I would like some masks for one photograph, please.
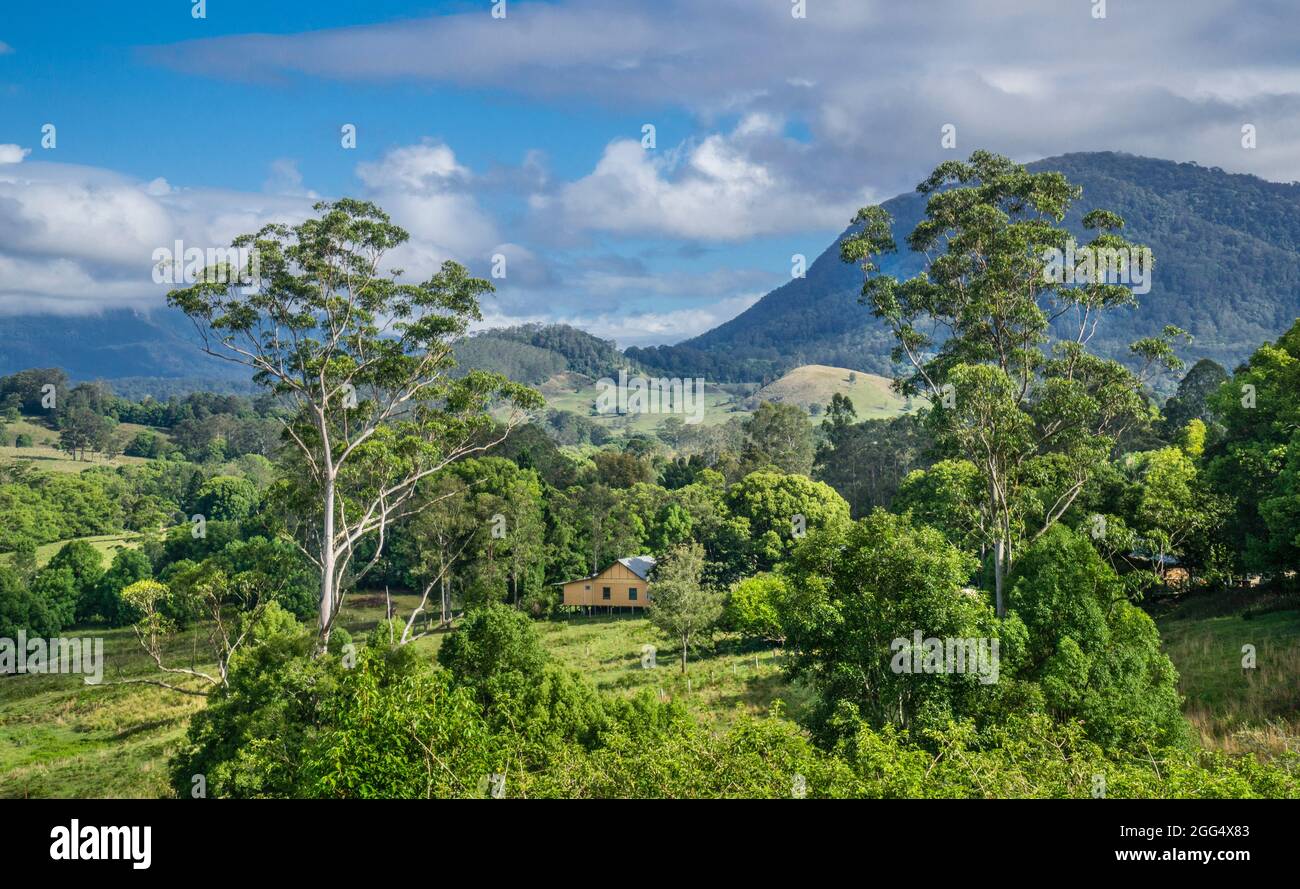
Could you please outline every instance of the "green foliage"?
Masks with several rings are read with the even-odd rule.
[[[951,723],[926,732],[919,743],[890,726],[845,723],[842,739],[832,748],[820,749],[778,711],[763,719],[744,718],[723,733],[699,725],[677,704],[663,704],[647,693],[629,699],[599,698],[582,679],[545,664],[526,703],[512,699],[506,709],[482,705],[471,688],[409,656],[378,646],[362,648],[351,669],[335,656],[309,658],[310,634],[279,621],[238,659],[229,685],[196,714],[170,768],[174,792],[188,798],[197,775],[205,775],[209,797],[459,798],[487,796],[589,798],[839,797],[898,798],[1090,797],[1101,774],[1110,798],[1300,796],[1300,783],[1281,766],[1174,749],[1112,754],[1086,738],[1078,725],[1056,724],[1044,715],[1014,715],[978,735],[968,723]]]
[[[728,489],[725,503],[730,515],[746,523],[750,542],[747,547],[757,570],[770,570],[792,551],[798,540],[796,533],[801,528],[806,533],[849,521],[848,503],[828,484],[814,481],[804,476],[763,471],[749,474]]]
[[[805,412],[795,404],[762,402],[757,409],[744,423],[745,443],[741,458],[743,466],[749,471],[762,470],[811,476],[814,459],[814,444],[811,425]]]
[[[16,572],[6,566],[0,566],[0,639],[16,639],[21,631],[33,637],[49,637],[57,634],[62,627],[56,616],[52,614],[45,601],[31,591]]]
[[[39,604],[38,613],[44,614],[48,629],[55,631],[71,626],[78,617],[81,595],[77,579],[72,568],[66,566],[58,567],[51,565],[37,572],[31,583],[31,595]]]
[[[1190,453],[1179,447],[1171,447],[1136,455],[1125,466],[1135,477],[1125,499],[1127,523],[1139,535],[1135,542],[1154,562],[1157,574],[1163,577],[1167,558],[1176,558],[1188,568],[1204,567],[1214,540],[1222,537],[1222,525],[1232,509],[1229,499],[1209,490]],[[1193,448],[1199,420],[1189,422]]]
[[[567,362],[562,354],[498,335],[493,331],[486,331],[465,338],[455,345],[455,354],[458,365],[465,371],[476,369],[500,373],[513,380],[530,385],[541,384],[553,376],[567,369]]]
[[[540,677],[546,658],[531,621],[525,614],[501,604],[492,604],[471,612],[463,624],[443,644],[438,656],[439,661],[457,681],[478,689],[483,697],[489,700],[504,689],[518,690]]]
[[[257,505],[259,499],[257,490],[251,482],[243,478],[228,476],[218,476],[208,480],[199,488],[193,507],[195,513],[203,516],[209,521],[241,521],[248,517]]]
[[[910,363],[910,373],[897,384],[905,394],[926,394],[934,405],[928,417],[938,445],[947,455],[971,460],[979,468],[984,493],[978,530],[983,544],[992,549],[997,611],[1004,614],[1004,579],[1022,542],[1059,522],[1123,434],[1147,415],[1142,379],[1115,361],[1099,358],[1089,351],[1100,317],[1136,306],[1135,290],[1102,274],[1066,275],[1053,258],[1074,254],[1073,235],[1062,222],[1083,191],[1058,172],[1032,172],[1002,156],[978,150],[967,160],[941,163],[917,189],[927,197],[925,216],[905,239],[911,251],[927,257],[925,270],[905,280],[882,269],[881,258],[897,251],[890,214],[880,206],[862,208],[853,221],[859,227],[840,242],[841,259],[859,266],[864,276],[861,301],[894,332],[893,360]],[[1101,251],[1123,257],[1150,250],[1118,235],[1125,222],[1113,212],[1093,209],[1082,217],[1082,225],[1094,234],[1080,249],[1087,258]],[[1167,325],[1160,336],[1141,339],[1130,347],[1143,372],[1180,367],[1171,346],[1184,332]]]
[[[675,547],[659,560],[653,571],[648,593],[650,600],[647,615],[652,624],[680,646],[682,672],[686,670],[688,651],[691,640],[706,632],[716,623],[723,610],[723,598],[721,594],[703,585],[704,548],[696,542]]]
[[[46,567],[46,571],[68,570],[77,598],[77,619],[84,620],[91,618],[97,613],[97,593],[98,585],[104,573],[102,554],[90,544],[82,540],[72,540],[63,546],[51,559]]]
[[[80,537],[121,532],[124,528],[123,501],[125,492],[121,477],[101,469],[91,469],[77,474],[37,472],[26,472],[19,478],[6,479],[0,472],[0,551],[12,550],[25,540],[39,544]]]
[[[277,606],[300,620],[308,621],[314,616],[316,607],[317,579],[311,565],[291,541],[281,538],[270,539],[260,536],[253,536],[245,540],[233,540],[207,560],[234,580],[244,582],[272,595]]]
[[[1121,580],[1086,539],[1059,525],[1048,531],[1023,554],[1010,581],[1008,623],[1019,619],[1028,631],[1022,659],[1017,658],[1016,673],[1020,678],[1039,683],[1048,709],[1058,721],[1081,720],[1088,737],[1109,749],[1138,750],[1143,744],[1162,748],[1186,743],[1186,728],[1180,712],[1176,670],[1162,650],[1154,621],[1127,600]]]
[[[1275,343],[1265,344],[1208,400],[1224,434],[1206,446],[1203,459],[1209,487],[1232,503],[1232,518],[1226,525],[1226,536],[1241,569],[1269,573],[1294,569],[1300,562],[1300,320]]]
[[[878,510],[852,525],[835,525],[811,534],[795,551],[787,566],[788,606],[783,615],[792,674],[807,679],[817,691],[819,700],[813,723],[820,738],[833,738],[853,729],[860,717],[876,727],[887,725],[918,732],[943,728],[948,722],[974,715],[994,688],[972,669],[962,673],[895,671],[896,639],[910,647],[917,631],[924,638],[995,638],[1000,634],[984,597],[961,589],[974,568],[974,560],[948,543],[937,530],[915,526],[909,518]]]
[[[109,568],[103,575],[96,586],[94,604],[86,603],[86,612],[97,615],[112,626],[121,626],[132,623],[140,617],[122,598],[122,591],[132,584],[152,577],[152,566],[147,556],[139,550],[123,549],[116,554]]]
[[[907,415],[886,420],[876,419],[853,424],[853,408],[847,397],[837,394],[834,399],[843,399],[837,404],[834,400],[828,409],[828,420],[821,426],[826,438],[817,449],[815,478],[831,485],[849,503],[854,517],[863,517],[877,507],[889,508],[905,478],[928,462],[924,454],[932,444],[919,417]]]
[[[638,483],[651,481],[653,474],[653,469],[647,462],[628,452],[612,450],[603,450],[591,456],[595,467],[595,477],[601,483],[613,488],[629,488]]]
[[[487,409],[497,403],[512,407],[516,413],[542,406],[540,395],[497,374],[475,371],[455,376],[454,346],[481,317],[480,298],[493,290],[490,281],[472,277],[462,265],[449,261],[424,283],[403,283],[400,270],[381,269],[382,257],[408,240],[409,235],[373,203],[347,198],[313,205],[317,215],[295,225],[271,224],[235,239],[231,246],[250,248],[259,258],[255,288],[227,283],[255,270],[210,269],[197,284],[168,293],[168,303],[184,311],[204,332],[208,349],[249,368],[257,382],[292,407],[285,432],[294,449],[271,499],[295,520],[290,528],[320,570],[318,631],[321,647],[327,645],[345,590],[363,568],[351,561],[361,541],[380,536],[416,494],[419,482],[482,447],[475,441],[495,427]]]
[[[781,642],[786,638],[781,618],[789,592],[783,579],[779,574],[763,573],[737,582],[731,588],[728,595],[725,612],[727,625],[746,637]]]
[[[1211,426],[1217,421],[1209,398],[1230,378],[1224,368],[1212,359],[1201,359],[1192,366],[1179,383],[1175,395],[1166,400],[1163,411],[1163,431],[1167,439],[1171,438],[1195,419]]]
[[[892,505],[892,511],[899,513],[910,512],[917,521],[940,530],[951,543],[969,551],[977,548],[980,540],[979,525],[984,494],[982,477],[976,465],[965,459],[941,460],[926,470],[914,470],[904,480]]]
[[[486,337],[520,343],[561,356],[568,370],[595,378],[617,375],[617,368],[627,364],[612,341],[604,340],[569,325],[531,323],[508,328],[497,328],[479,335],[476,339]],[[525,383],[529,380],[511,376]]]

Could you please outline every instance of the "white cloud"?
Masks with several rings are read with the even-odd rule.
[[[167,287],[153,283],[153,251],[180,241],[203,248],[227,245],[234,236],[273,221],[294,221],[303,218],[308,208],[302,201],[211,189],[174,189],[163,179],[144,182],[99,168],[39,162],[0,168],[0,227],[8,233],[0,245],[0,310],[17,311],[156,304]]]
[[[289,158],[278,158],[270,164],[270,175],[263,185],[263,191],[272,194],[316,199],[320,197],[317,193],[304,187],[302,175],[298,167],[297,161]]]
[[[617,253],[567,255],[505,238],[476,197],[475,187],[485,183],[457,160],[449,145],[427,142],[395,149],[355,171],[364,192],[412,234],[410,240],[386,257],[385,268],[403,268],[408,280],[423,280],[449,258],[468,264],[477,274],[487,275],[497,252],[506,258],[506,279],[494,281],[500,291],[483,302],[490,326],[529,320],[566,321],[628,345],[674,342],[697,335],[738,314],[783,277],[783,270],[728,266],[701,270],[665,270]],[[294,223],[310,215],[314,193],[305,188],[295,163],[273,163],[266,190],[246,193],[175,184],[161,177],[145,181],[100,168],[40,162],[0,166],[0,294],[0,313],[43,311],[62,313],[95,311],[110,306],[158,306],[167,288],[152,281],[154,250],[181,240],[186,246],[215,247],[272,222]],[[732,232],[770,227],[774,220],[757,212],[757,204],[793,200],[762,164],[746,156],[731,137],[719,137],[676,152],[663,152],[643,170],[641,205],[666,213],[670,227],[692,232],[691,215],[707,214],[709,201],[736,205],[727,215]],[[775,122],[754,117],[740,127],[751,136],[765,138],[777,129]],[[545,171],[535,167],[522,180],[537,188],[546,185]],[[604,225],[625,229],[627,222],[611,204]],[[593,201],[610,198],[589,184]],[[528,156],[525,166],[537,166],[539,158]]]
[[[621,347],[679,342],[709,330],[739,314],[759,299],[762,294],[754,293],[727,298],[709,305],[662,311],[615,311],[592,313],[513,314],[497,312],[485,313],[483,323],[475,325],[475,329],[509,326],[532,322],[559,322],[578,327],[602,338],[614,340]]]
[[[781,141],[779,121],[770,115],[756,113],[745,116],[731,134],[711,134],[698,144],[680,146],[674,151],[647,150],[634,140],[617,140],[609,144],[591,174],[561,187],[553,199],[534,200],[535,209],[546,213],[554,203],[569,227],[629,235],[649,234],[714,241],[729,241],[776,233],[842,227],[859,205],[862,195],[841,195],[839,199],[805,189],[787,177],[776,163],[756,159],[753,153],[761,144]]]
[[[274,222],[295,223],[309,216],[317,193],[306,188],[294,161],[275,161],[264,192],[243,192],[173,185],[161,177],[145,182],[101,168],[51,163],[22,163],[17,146],[0,146],[0,159],[13,158],[0,168],[0,277],[0,312],[102,308],[108,305],[156,305],[167,288],[153,282],[153,251],[179,241],[202,248],[227,246],[233,238]],[[463,185],[467,174],[446,146],[428,144],[395,150],[376,163],[362,165],[357,174],[371,196],[411,233],[411,239],[388,256],[387,268],[403,268],[411,279],[423,280],[450,257],[469,264],[486,263],[501,240],[494,225]],[[518,245],[499,246],[526,271],[527,251]]]
[[[402,268],[411,279],[423,280],[435,272],[445,259],[455,259],[469,265],[488,262],[493,249],[502,239],[491,217],[480,205],[472,190],[474,178],[469,170],[458,163],[453,150],[444,143],[427,140],[419,144],[392,149],[377,161],[357,164],[356,174],[365,186],[366,196],[388,212],[394,221],[411,233],[411,241],[395,250],[390,257],[392,267]]]
[[[164,65],[219,77],[270,78],[288,71],[341,80],[413,80],[513,92],[565,103],[594,101],[614,108],[683,106],[706,122],[721,114],[763,113],[803,122],[811,129],[812,146],[804,155],[761,159],[764,170],[811,193],[872,187],[888,195],[910,187],[943,158],[938,132],[945,122],[958,125],[958,151],[984,146],[1018,158],[1101,148],[1200,162],[1283,180],[1300,179],[1300,154],[1289,148],[1300,125],[1300,68],[1293,49],[1300,11],[1294,3],[1247,0],[1155,0],[1110,6],[1106,19],[1093,19],[1092,4],[1078,0],[936,0],[919,4],[872,0],[815,0],[802,21],[791,18],[789,4],[731,0],[663,0],[520,2],[503,22],[475,10],[408,21],[280,35],[229,36],[190,41],[149,51]],[[1251,123],[1274,136],[1249,152],[1227,136],[1229,122]]]
[[[467,181],[470,177],[469,171],[457,163],[455,155],[451,148],[443,143],[427,140],[418,145],[406,146],[391,150],[378,162],[364,162],[357,165],[357,176],[368,186],[377,190],[443,191],[457,181]]]
[[[31,149],[25,149],[16,144],[0,144],[0,164],[18,164],[30,153]]]

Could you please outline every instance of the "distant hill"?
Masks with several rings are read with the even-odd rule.
[[[1035,170],[1059,170],[1084,191],[1065,223],[1082,239],[1081,216],[1095,207],[1114,210],[1126,220],[1125,236],[1153,248],[1156,264],[1151,292],[1140,298],[1140,307],[1106,320],[1093,344],[1104,354],[1126,360],[1128,343],[1172,323],[1190,331],[1197,339],[1184,357],[1213,359],[1231,368],[1264,341],[1276,337],[1300,316],[1300,184],[1281,184],[1211,168],[1110,152],[1069,154],[1028,165]],[[862,284],[860,270],[839,260],[839,238],[810,265],[805,276],[773,290],[736,318],[679,345],[628,349],[628,357],[672,375],[701,374],[718,381],[771,379],[794,367],[811,363],[855,367],[892,377],[889,354],[894,342],[886,329],[857,300]],[[925,197],[914,193],[897,196],[883,204],[895,218],[895,234],[901,253],[881,259],[882,270],[904,277],[918,273],[922,259],[907,251],[904,239],[923,215]],[[918,181],[929,171],[917,170]]]
[[[467,345],[476,341],[482,346],[491,343],[514,343],[556,354],[562,358],[565,366],[561,369],[596,378],[617,374],[617,368],[631,364],[612,342],[566,324],[549,324],[532,323],[512,327],[491,329],[476,334],[469,338]],[[481,347],[478,351],[465,354],[474,356],[474,361],[487,350]]]
[[[490,331],[463,339],[454,347],[459,373],[465,373],[471,370],[485,370],[504,374],[512,380],[530,385],[537,385],[568,370],[568,361],[559,353],[513,340],[495,336]]]
[[[896,416],[907,409],[907,400],[891,390],[891,379],[877,375],[824,365],[806,365],[794,369],[761,389],[754,396],[755,400],[794,404],[806,409],[815,405],[824,408],[835,394],[847,395],[852,401],[860,419],[872,419]]]
[[[132,378],[129,385],[136,391],[150,389],[149,380],[191,380],[208,389],[246,388],[249,375],[244,368],[202,353],[192,322],[179,310],[163,308],[148,313],[127,309],[107,310],[98,314],[70,316],[54,315],[0,315],[0,376],[28,368],[59,366],[75,380]]]

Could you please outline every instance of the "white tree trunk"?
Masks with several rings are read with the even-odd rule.
[[[1005,615],[1004,590],[1006,541],[1000,538],[996,541],[994,554],[995,604],[997,617],[1001,620]]]
[[[324,503],[324,521],[321,551],[321,592],[319,606],[319,646],[322,651],[327,647],[332,621],[335,596],[335,575],[336,557],[334,548],[335,522],[334,510],[335,498],[335,489],[333,479],[326,480]]]

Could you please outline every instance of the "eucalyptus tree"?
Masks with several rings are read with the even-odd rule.
[[[1139,373],[1090,353],[1089,346],[1105,316],[1136,306],[1138,289],[1123,282],[1152,272],[1151,251],[1120,236],[1123,220],[1111,211],[1093,210],[1082,216],[1083,227],[1093,233],[1086,245],[1077,246],[1062,220],[1083,191],[1057,172],[1031,172],[999,155],[977,150],[967,162],[945,161],[917,189],[928,197],[925,215],[905,241],[911,250],[923,255],[924,271],[906,281],[882,272],[875,260],[896,250],[889,213],[877,205],[861,209],[853,221],[857,228],[841,242],[841,259],[860,264],[865,279],[860,300],[890,327],[896,340],[893,358],[911,369],[896,385],[906,394],[929,396],[935,438],[950,456],[967,458],[979,467],[985,492],[982,523],[992,557],[998,615],[1004,612],[1004,581],[1019,546],[1042,535],[1065,515],[1122,433],[1150,413],[1143,379],[1157,367],[1180,367],[1171,342],[1184,334],[1175,327],[1132,345]]]
[[[723,613],[723,594],[702,584],[705,551],[699,543],[688,543],[674,548],[662,558],[653,571],[648,592],[649,604],[647,616],[651,624],[681,645],[681,672],[686,673],[688,650],[691,639],[709,630]]]
[[[343,199],[315,204],[316,215],[296,225],[272,224],[232,241],[236,261],[205,269],[198,283],[169,292],[168,301],[193,319],[208,353],[250,368],[254,379],[290,407],[284,423],[286,476],[277,488],[294,519],[293,537],[319,571],[318,651],[324,649],[342,603],[345,587],[378,560],[387,528],[425,503],[414,495],[421,482],[458,459],[497,445],[542,400],[535,392],[495,374],[475,371],[454,378],[453,346],[481,316],[479,299],[493,289],[488,281],[470,276],[463,266],[450,261],[424,283],[403,283],[401,269],[383,269],[384,257],[409,236],[372,202]],[[352,563],[362,540],[378,536],[371,560],[363,567]],[[487,409],[494,404],[509,405],[509,419],[495,428]]]

